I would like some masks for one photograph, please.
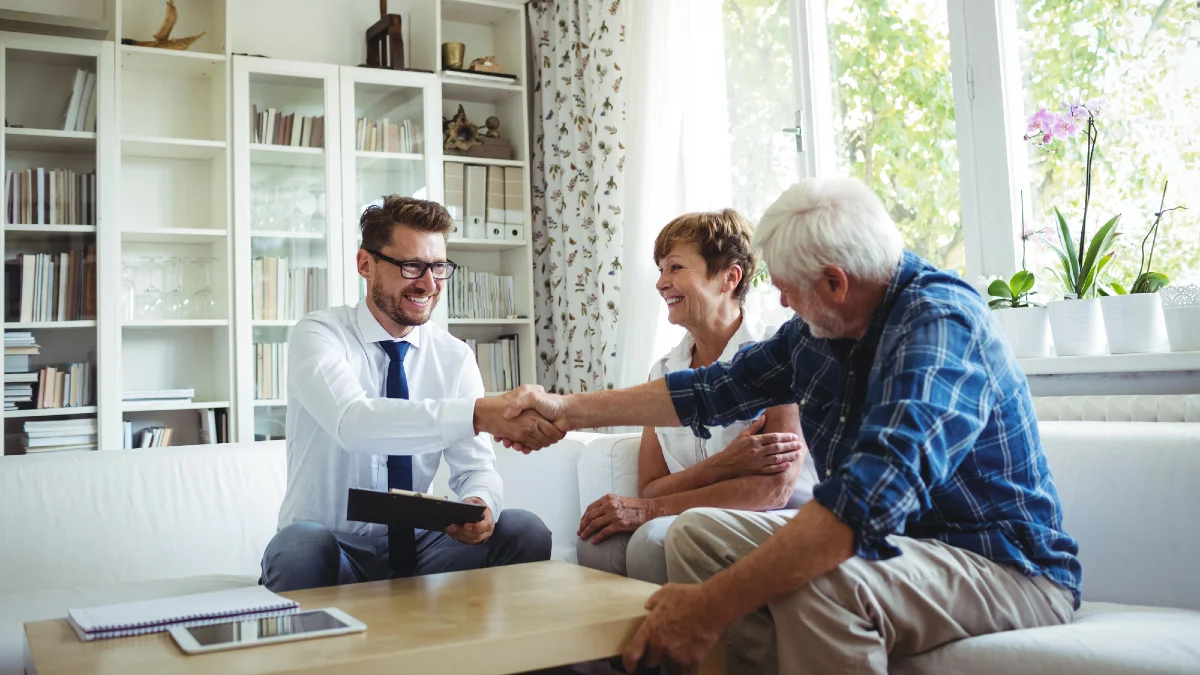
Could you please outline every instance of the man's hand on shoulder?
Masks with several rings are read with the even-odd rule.
[[[503,396],[497,397],[477,399],[474,412],[474,424],[476,433],[485,432],[489,433],[509,447],[519,446],[527,451],[538,450],[557,442],[563,438],[565,432],[534,410],[519,411],[515,414],[509,416],[510,404],[509,398],[519,389]]]

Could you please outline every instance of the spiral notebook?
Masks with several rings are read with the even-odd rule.
[[[292,613],[299,609],[299,603],[282,597],[260,585],[227,590],[82,609],[71,609],[68,614],[68,621],[84,641],[165,631],[174,626],[193,626],[263,618]]]

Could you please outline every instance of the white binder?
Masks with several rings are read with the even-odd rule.
[[[504,171],[505,199],[505,239],[514,240],[525,240],[526,225],[525,220],[525,195],[522,171],[521,167],[506,167]]]
[[[444,204],[454,222],[450,235],[451,240],[465,237],[464,218],[464,164],[457,162],[444,162]]]
[[[487,183],[487,166],[466,165],[465,196],[465,225],[467,238],[476,239],[486,239],[485,211]]]
[[[506,216],[505,207],[505,169],[501,167],[487,167],[486,223],[488,239],[504,239],[506,230],[505,221]]]

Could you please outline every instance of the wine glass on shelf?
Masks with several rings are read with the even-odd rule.
[[[292,207],[286,218],[286,230],[290,232],[304,232],[307,228],[308,217],[303,208],[302,201],[307,196],[307,192],[298,179],[292,179],[287,182],[286,194],[286,200]]]
[[[163,304],[163,294],[157,284],[156,277],[161,266],[159,257],[147,257],[142,268],[146,274],[146,285],[137,296],[137,319],[145,321],[161,318]]]
[[[192,261],[201,266],[203,277],[203,286],[193,294],[191,303],[193,319],[217,319],[216,301],[212,288],[211,268],[215,259],[211,257],[203,257]]]
[[[178,257],[173,257],[167,260],[169,267],[173,272],[174,279],[172,289],[165,298],[165,311],[168,317],[174,319],[185,319],[190,318],[190,296],[185,292],[183,284],[183,260]]]
[[[135,279],[135,263],[128,261],[123,261],[121,265],[122,272],[121,285],[121,317],[123,322],[132,322],[135,318],[135,312],[137,305],[137,287]]]
[[[310,184],[310,189],[313,199],[314,210],[309,217],[308,226],[308,230],[313,233],[322,234],[326,232],[327,222],[325,216],[325,212],[326,208],[325,204],[326,200],[325,188],[323,180],[318,180]]]

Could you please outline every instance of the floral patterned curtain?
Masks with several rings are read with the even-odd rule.
[[[534,142],[531,172],[536,324],[539,382],[550,391],[579,393],[614,386],[623,231],[626,110],[622,84],[625,59],[625,30],[622,0],[544,0],[529,4],[535,79],[533,96]]]

